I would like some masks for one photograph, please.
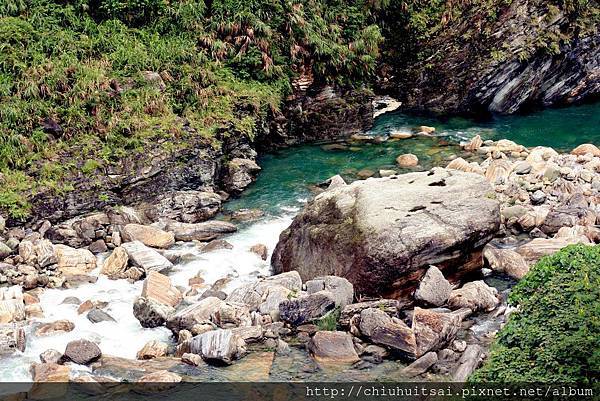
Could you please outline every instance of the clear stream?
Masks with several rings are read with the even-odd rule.
[[[366,169],[375,172],[383,168],[404,172],[395,165],[395,158],[402,153],[414,153],[419,157],[421,165],[417,169],[426,169],[434,165],[445,165],[451,155],[459,154],[458,142],[478,134],[487,139],[507,138],[528,146],[544,145],[566,150],[586,141],[600,145],[600,104],[549,110],[526,116],[503,117],[487,122],[479,122],[456,118],[445,121],[409,116],[395,112],[378,117],[370,134],[384,136],[393,131],[409,131],[413,126],[428,125],[436,127],[435,137],[417,137],[401,140],[391,140],[381,143],[337,144],[335,151],[325,145],[317,144],[294,147],[263,156],[259,162],[263,169],[254,185],[248,188],[241,197],[227,203],[226,209],[257,208],[266,212],[265,218],[240,226],[240,231],[226,238],[235,248],[202,254],[193,242],[179,245],[187,254],[169,275],[176,285],[187,286],[188,279],[199,274],[209,285],[222,278],[229,278],[225,291],[269,273],[270,260],[264,261],[248,250],[253,244],[264,243],[271,252],[277,242],[279,233],[289,225],[294,215],[311,196],[314,185],[336,174],[340,174],[349,181],[357,179],[359,171],[364,176]],[[171,341],[167,328],[143,329],[132,314],[133,299],[141,293],[141,282],[130,284],[124,280],[113,281],[101,276],[97,283],[66,290],[46,290],[40,299],[45,313],[44,323],[64,318],[73,321],[76,327],[71,333],[38,338],[28,329],[26,351],[10,357],[0,357],[0,381],[29,381],[29,364],[39,361],[38,355],[49,347],[62,351],[69,340],[87,338],[97,341],[105,354],[134,358],[137,351],[150,339]],[[281,380],[315,378],[313,368],[305,366],[306,358],[302,355],[292,358],[278,358],[271,373]],[[93,324],[83,315],[76,314],[77,305],[66,305],[61,302],[68,296],[76,296],[81,300],[108,301],[105,311],[117,321]],[[396,371],[403,366],[392,362],[372,369],[371,375],[398,377]],[[359,374],[355,371],[345,373],[343,377]],[[294,348],[291,355],[303,353]],[[80,367],[82,373],[90,368]]]

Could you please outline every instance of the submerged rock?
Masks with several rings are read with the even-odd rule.
[[[327,274],[345,277],[354,285],[356,293],[399,297],[405,289],[416,287],[416,281],[433,262],[443,270],[452,267],[463,273],[479,268],[483,265],[478,253],[499,229],[500,222],[499,203],[492,198],[492,186],[479,175],[434,168],[431,172],[405,174],[400,176],[355,182],[348,186],[320,194],[301,211],[288,229],[283,232],[272,256],[272,265],[275,272],[297,270],[305,281]]]

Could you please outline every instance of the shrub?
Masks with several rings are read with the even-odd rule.
[[[512,304],[519,307],[519,311],[513,313],[505,327],[500,331],[492,348],[490,357],[482,368],[474,373],[470,380],[476,382],[488,382],[593,383],[600,375],[600,246],[571,245],[553,255],[541,259],[514,288],[508,301]]]

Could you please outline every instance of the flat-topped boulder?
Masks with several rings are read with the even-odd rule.
[[[491,185],[482,175],[436,168],[428,172],[411,173],[398,176],[360,181],[321,193],[300,212],[289,228],[282,233],[272,256],[272,263],[275,273],[297,270],[304,281],[325,275],[333,275],[346,278],[352,283],[356,294],[402,297],[410,289],[414,289],[429,265],[435,265],[446,273],[466,273],[482,266],[481,250],[500,228],[500,208]]]

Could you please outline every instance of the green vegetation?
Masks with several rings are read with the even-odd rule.
[[[253,137],[266,118],[278,111],[297,77],[308,77],[316,82],[358,86],[371,82],[382,63],[401,71],[408,66],[432,68],[436,62],[463,48],[472,39],[491,60],[502,60],[514,54],[501,46],[492,48],[484,39],[493,37],[493,24],[514,0],[476,0],[467,2],[450,0],[129,0],[0,0],[0,209],[19,219],[29,214],[31,197],[40,192],[64,193],[72,190],[74,177],[91,176],[124,160],[148,153],[148,146],[160,146],[163,152],[174,154],[184,148],[204,143],[218,148],[227,135]],[[562,12],[572,22],[570,31],[547,30],[522,46],[518,54],[524,61],[538,49],[554,53],[570,38],[592,31],[600,22],[600,12],[594,0],[554,0],[540,3],[547,11],[548,20]]]
[[[488,362],[469,379],[476,382],[514,383],[518,382],[563,383],[592,383],[600,377],[600,246],[572,245],[551,256],[543,258],[532,269],[514,288],[510,296],[510,303],[518,306],[520,310],[512,314],[507,325],[499,332]]]
[[[341,312],[341,308],[337,307],[329,312],[318,320],[316,321],[316,325],[320,331],[336,331]]]
[[[369,22],[376,6],[367,1],[288,0],[219,0],[207,2],[200,0],[0,0],[0,207],[16,219],[28,216],[30,197],[43,190],[62,192],[72,190],[65,177],[94,174],[98,168],[144,152],[149,144],[159,143],[171,153],[201,139],[216,147],[220,145],[218,136],[237,135],[254,136],[258,119],[279,108],[282,100],[290,91],[290,80],[302,73],[314,73],[317,81],[359,84],[374,71],[381,36],[378,27]]]

